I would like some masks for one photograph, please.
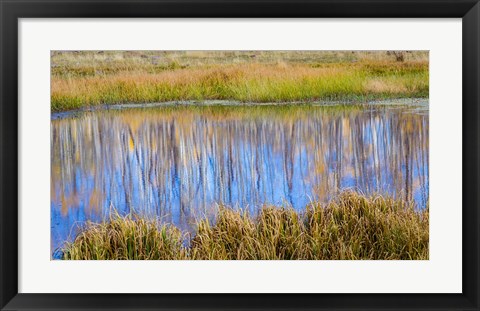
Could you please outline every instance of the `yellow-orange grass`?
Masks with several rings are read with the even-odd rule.
[[[295,80],[315,77],[320,78],[334,77],[338,75],[352,74],[345,68],[337,68],[333,67],[321,68],[314,68],[303,66],[277,66],[257,64],[249,64],[240,66],[230,65],[230,66],[188,69],[181,69],[156,73],[147,73],[139,71],[126,71],[113,75],[92,76],[72,78],[63,78],[53,77],[51,90],[52,95],[61,94],[86,95],[85,92],[95,91],[112,85],[125,84],[135,86],[165,84],[171,86],[180,86],[193,85],[211,82],[219,82],[240,81],[243,79],[258,79]]]
[[[102,104],[173,101],[178,100],[206,100],[211,99],[259,102],[304,101],[327,99],[354,99],[360,97],[389,97],[402,97],[425,96],[428,92],[428,74],[422,64],[399,65],[377,64],[356,64],[328,65],[317,67],[302,65],[288,65],[283,64],[253,64],[210,66],[206,67],[171,70],[155,73],[147,73],[135,71],[121,72],[116,74],[69,78],[53,76],[51,88],[52,110],[56,111],[72,109],[88,106]]]
[[[64,259],[148,259],[247,260],[310,259],[330,260],[335,259],[374,259],[378,260],[393,259],[429,259],[429,215],[428,208],[422,211],[416,211],[411,203],[377,195],[367,197],[356,192],[345,192],[326,205],[316,202],[309,205],[302,214],[290,208],[276,207],[263,207],[255,217],[246,212],[221,207],[214,224],[205,219],[197,222],[197,229],[188,245],[183,244],[184,237],[177,228],[172,225],[159,226],[156,222],[116,215],[107,222],[98,224],[88,224],[72,243],[68,243],[63,250]]]

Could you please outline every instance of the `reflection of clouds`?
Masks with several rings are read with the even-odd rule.
[[[388,108],[290,107],[213,107],[153,108],[149,109],[88,113],[78,118],[52,121],[52,177],[51,206],[54,244],[65,239],[74,221],[89,219],[98,221],[107,214],[111,205],[124,213],[132,211],[154,215],[188,229],[196,218],[214,214],[214,203],[253,208],[262,204],[289,204],[302,209],[313,198],[325,200],[341,188],[352,187],[364,192],[378,192],[396,195],[415,200],[419,207],[424,207],[428,198],[428,115],[415,113],[410,109]]]

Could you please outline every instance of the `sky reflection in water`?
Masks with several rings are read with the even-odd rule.
[[[352,107],[340,106],[320,107],[302,105],[298,106],[251,106],[165,107],[89,112],[80,115],[51,121],[51,227],[52,251],[74,236],[78,224],[87,220],[101,221],[113,207],[122,213],[132,212],[161,217],[163,221],[173,223],[186,230],[191,230],[195,218],[213,215],[216,203],[256,210],[261,204],[289,205],[301,210],[312,199],[326,200],[341,189],[352,188],[367,193],[377,192],[414,200],[418,208],[425,208],[428,201],[428,159],[429,155],[428,134],[428,106],[384,106]]]

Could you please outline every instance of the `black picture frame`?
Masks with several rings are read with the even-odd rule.
[[[480,7],[478,0],[310,0],[242,0],[140,0],[95,1],[87,0],[30,0],[24,1],[0,0],[1,27],[0,142],[0,228],[0,307],[4,310],[184,310],[190,309],[205,310],[313,310],[334,310],[338,309],[359,310],[441,310],[479,310],[479,196],[478,192],[479,164],[479,147],[478,140],[480,117],[479,113]],[[462,18],[463,62],[463,115],[462,119],[463,143],[463,193],[463,216],[462,238],[463,258],[462,267],[463,293],[459,294],[26,294],[18,293],[18,155],[18,18],[106,18],[197,17],[300,18],[306,17],[330,18],[334,17],[357,18]]]

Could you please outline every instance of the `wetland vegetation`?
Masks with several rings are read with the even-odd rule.
[[[353,260],[368,259],[377,260],[428,259],[429,227],[428,207],[420,212],[404,201],[378,196],[367,197],[353,192],[344,192],[326,205],[312,201],[301,214],[292,208],[263,207],[256,216],[250,216],[249,212],[220,207],[214,223],[204,220],[198,222],[196,232],[188,238],[177,228],[171,225],[163,225],[159,228],[158,222],[129,215],[122,217],[115,213],[108,221],[100,223],[88,223],[84,229],[63,251],[64,258],[78,260],[108,260],[112,259],[133,260],[164,260],[168,259],[185,260],[191,259],[210,260],[316,260],[349,259]],[[187,238],[188,246],[183,242]]]
[[[285,51],[222,52],[102,51],[58,52],[52,53],[51,126],[51,240],[53,259],[217,259],[221,260],[302,259],[428,259],[429,229],[429,153],[428,52],[307,52]]]
[[[384,52],[250,52],[134,52],[90,51],[92,52],[52,52],[51,103],[51,111],[62,111],[106,104],[133,103],[196,100],[235,100],[243,102],[307,102],[329,100],[362,102],[375,99],[428,97],[429,74],[428,67],[428,52],[413,52],[406,55],[403,61],[397,61],[397,58]]]

